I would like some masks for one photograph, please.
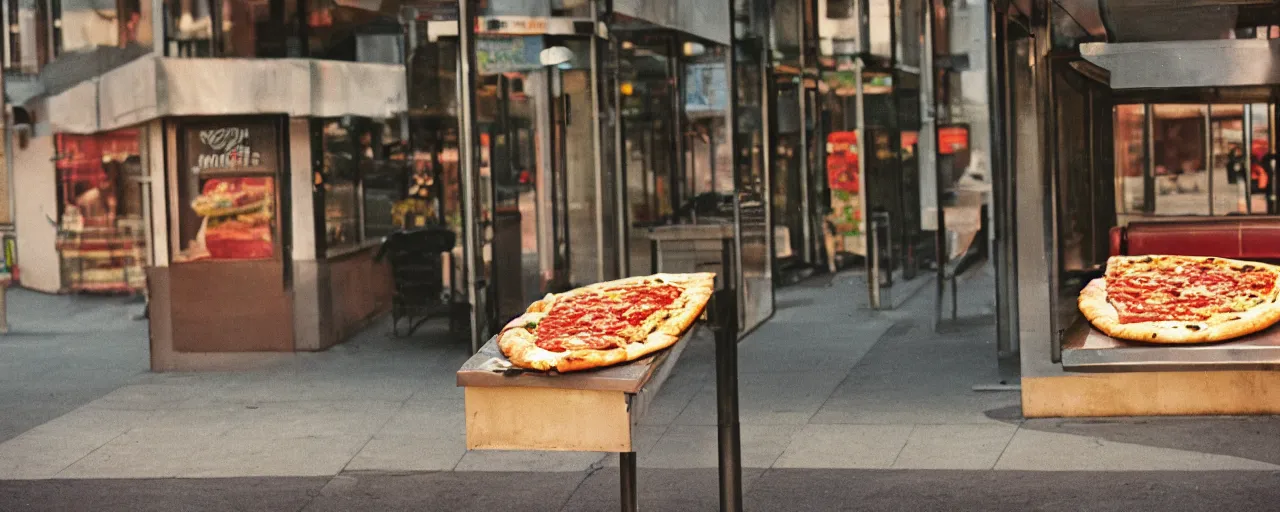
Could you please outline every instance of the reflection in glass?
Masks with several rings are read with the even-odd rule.
[[[597,241],[600,233],[597,224],[597,200],[592,125],[595,121],[591,114],[595,110],[592,103],[590,71],[581,69],[563,71],[561,78],[561,108],[567,111],[567,121],[563,127],[563,150],[565,196],[567,203],[569,269],[569,281],[574,286],[597,282],[604,255],[597,252]]]
[[[1142,212],[1144,208],[1144,170],[1146,166],[1144,143],[1144,111],[1142,105],[1116,105],[1114,109],[1113,131],[1115,143],[1114,163],[1116,172],[1117,211],[1125,214]]]
[[[759,4],[748,9],[749,21],[744,30],[737,31],[733,55],[736,60],[734,81],[736,97],[731,99],[736,118],[729,128],[734,137],[734,154],[730,161],[731,172],[735,172],[733,191],[736,195],[739,225],[737,244],[741,269],[740,294],[743,328],[749,330],[773,314],[773,270],[770,240],[770,224],[766,190],[765,159],[772,153],[766,145],[766,128],[763,123],[766,101],[763,87],[766,74],[763,59],[766,42],[764,20],[758,17],[769,12],[762,0],[748,0],[747,4]]]
[[[94,135],[55,135],[57,155],[55,162],[60,188],[57,248],[63,264],[63,288],[69,291],[136,291],[145,287],[143,267],[146,263],[145,231],[142,215],[142,194],[137,182],[142,175],[139,131],[130,129]]]
[[[1213,174],[1214,184],[1213,210],[1216,215],[1223,215],[1231,213],[1245,213],[1247,209],[1246,200],[1249,181],[1244,138],[1244,109],[1242,105],[1215,104],[1211,106],[1211,146],[1213,150],[1215,170]]]
[[[673,42],[665,39],[655,39],[647,44],[627,44],[621,46],[622,74],[620,85],[624,166],[627,188],[630,244],[630,275],[648,275],[652,266],[647,227],[665,223],[673,213],[673,200],[675,192],[672,188],[673,167],[677,162],[674,111],[678,95],[672,86],[671,67]]]
[[[1154,213],[1162,215],[1210,215],[1209,186],[1209,173],[1205,164],[1206,105],[1152,105],[1152,159],[1156,193]]]

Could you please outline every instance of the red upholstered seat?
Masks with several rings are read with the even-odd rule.
[[[1135,222],[1124,228],[1111,228],[1111,255],[1169,254],[1195,256],[1213,256],[1249,260],[1280,261],[1280,219],[1268,218],[1222,219],[1164,222]]]

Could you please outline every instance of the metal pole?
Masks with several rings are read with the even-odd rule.
[[[770,52],[763,38],[756,38],[761,47],[759,52],[760,66],[760,97],[759,107],[761,111],[761,149],[759,155],[761,162],[761,185],[762,189],[760,201],[763,205],[763,224],[765,248],[765,259],[764,272],[769,273],[765,276],[770,295],[769,311],[773,310],[776,299],[776,288],[773,284],[774,258],[776,253],[773,224],[773,156],[776,149],[777,136],[772,121],[772,110],[775,105],[774,96],[769,92],[777,90],[772,87],[774,79],[772,71]]]
[[[1242,139],[1243,137],[1244,179],[1244,184],[1245,210],[1246,214],[1253,214],[1252,200],[1253,180],[1251,171],[1252,163],[1252,131],[1253,125],[1252,108],[1252,104],[1245,104],[1243,107]]]
[[[879,281],[880,266],[879,261],[879,227],[878,218],[873,217],[868,220],[866,258],[868,267],[867,276],[869,291],[869,299],[871,309],[881,309],[881,299]]]
[[[1013,125],[1016,114],[1014,107],[1016,98],[1013,86],[1015,67],[1011,67],[1009,55],[1010,48],[1009,39],[1008,19],[1002,17],[1000,21],[999,68],[1002,93],[1000,98],[1002,111],[1003,169],[1003,197],[997,208],[1005,231],[996,235],[1004,241],[1000,252],[1004,257],[1005,284],[1000,288],[1005,298],[1003,311],[1006,319],[1006,346],[1001,349],[999,366],[1002,383],[1012,381],[1020,372],[1020,343],[1017,256],[1017,205],[1013,195],[1017,182],[1018,153]]]
[[[638,509],[637,490],[637,461],[635,452],[621,452],[619,456],[620,500],[622,512],[636,512]]]
[[[1204,118],[1205,123],[1204,138],[1204,145],[1205,171],[1208,183],[1209,209],[1208,211],[1210,216],[1214,216],[1215,204],[1213,161],[1214,153],[1212,145],[1212,104],[1207,104],[1205,109]]]
[[[660,254],[659,245],[659,241],[651,238],[650,243],[650,259],[651,263],[650,267],[651,273],[655,274],[659,273],[661,268],[659,256]],[[650,231],[652,237],[652,228]]]
[[[798,26],[798,33],[802,35],[798,61],[799,67],[798,101],[800,155],[800,162],[799,169],[802,219],[801,234],[803,242],[802,258],[806,265],[811,265],[815,263],[813,242],[814,238],[812,207],[810,193],[809,147],[808,116],[808,93],[805,80],[807,76],[807,54],[808,38],[803,36],[806,34],[805,19],[805,2],[801,2],[801,11],[797,18]]]
[[[942,319],[942,310],[946,285],[946,267],[949,257],[943,200],[944,190],[943,177],[937,156],[940,146],[938,135],[937,118],[938,102],[935,88],[936,72],[934,65],[934,42],[935,36],[934,9],[934,0],[929,0],[924,11],[924,47],[922,80],[928,91],[928,95],[924,107],[927,113],[925,120],[933,127],[932,131],[934,156],[933,161],[934,184],[936,225],[935,238],[935,258],[937,263],[935,291],[934,325],[936,330]]]
[[[605,281],[605,252],[604,185],[603,132],[600,122],[602,115],[601,102],[599,59],[599,41],[600,21],[598,0],[592,0],[590,4],[592,15],[592,32],[589,49],[590,58],[591,98],[594,117],[592,124],[592,138],[595,179],[596,249],[596,281]]]
[[[7,304],[6,299],[8,283],[0,283],[0,334],[4,334],[9,332],[9,326],[7,320]]]
[[[993,1],[987,3],[987,41],[988,101],[991,114],[989,118],[993,197],[991,202],[994,206],[993,231],[993,250],[992,259],[995,271],[997,326],[996,338],[997,364],[1010,350],[1012,336],[1009,327],[1010,316],[1007,303],[1012,299],[1006,295],[1011,259],[1007,257],[1005,249],[1009,241],[1009,228],[1005,220],[1009,212],[1005,208],[1009,188],[1007,166],[1011,165],[1005,146],[1009,141],[1004,132],[1010,115],[1005,103],[1007,66],[1004,61],[1007,42],[1007,30]]]
[[[731,281],[726,278],[724,287],[713,294],[712,312],[716,315],[712,326],[715,330],[719,471],[720,497],[720,511],[725,512],[742,512],[741,452],[739,418],[737,354],[737,292],[729,285]],[[723,259],[730,260],[731,241],[725,239]]]
[[[480,317],[483,313],[479,310],[483,303],[480,298],[479,275],[483,269],[483,261],[479,249],[477,218],[478,212],[477,173],[476,151],[478,142],[474,130],[475,99],[474,94],[475,63],[474,40],[474,26],[471,10],[471,0],[460,0],[459,4],[459,65],[458,79],[459,119],[459,141],[458,148],[460,160],[461,184],[464,249],[464,272],[469,301],[471,305],[470,321],[472,352],[477,352],[483,342]]]
[[[1142,211],[1155,215],[1156,209],[1156,145],[1154,136],[1155,128],[1152,123],[1152,113],[1151,104],[1142,104],[1142,150],[1143,154],[1142,187]]]
[[[610,119],[614,128],[614,165],[613,169],[615,192],[615,214],[617,225],[618,262],[619,270],[618,277],[626,277],[630,275],[630,208],[628,197],[625,157],[626,156],[623,131],[624,123],[621,113],[622,98],[619,81],[620,63],[616,61],[621,57],[621,42],[616,39],[609,45],[614,65],[610,67],[613,104]],[[643,177],[644,170],[642,167],[641,172]]]
[[[1276,117],[1277,111],[1275,103],[1269,103],[1267,107],[1268,113],[1268,142],[1270,159],[1263,162],[1264,168],[1270,172],[1269,178],[1268,213],[1273,215],[1280,212],[1280,207],[1277,203],[1280,199],[1280,186],[1277,182],[1277,174],[1280,174],[1277,163],[1278,161],[1275,156],[1280,149],[1277,145],[1277,138]]]
[[[867,239],[866,255],[868,288],[870,307],[874,309],[880,309],[881,301],[878,275],[879,273],[878,248],[872,248],[876,243],[876,230],[870,224],[870,216],[868,215],[866,187],[867,183],[866,151],[867,150],[864,109],[863,61],[860,57],[854,59],[855,87],[855,127],[857,152],[859,191],[859,203],[858,207],[861,211],[863,222],[867,224],[863,230]]]

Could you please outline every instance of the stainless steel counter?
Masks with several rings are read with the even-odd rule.
[[[1280,328],[1273,328],[1228,342],[1190,345],[1162,345],[1138,343],[1115,339],[1100,332],[1082,318],[1064,333],[1062,359],[1063,368],[1070,371],[1085,372],[1168,371],[1241,370],[1269,370],[1280,369]]]
[[[556,372],[544,372],[520,369],[513,366],[497,346],[496,337],[492,338],[457,371],[457,385],[461,387],[531,387],[604,391],[619,391],[631,394],[639,393],[643,388],[659,388],[669,369],[676,362],[691,338],[699,330],[696,326],[689,330],[679,342],[669,348],[632,362],[605,368],[560,374]]]

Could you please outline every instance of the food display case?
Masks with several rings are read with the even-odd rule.
[[[169,338],[172,346],[152,349],[153,362],[174,353],[294,351],[293,301],[289,291],[291,256],[283,251],[288,237],[281,202],[289,193],[280,189],[289,184],[284,166],[287,151],[281,143],[285,129],[283,118],[270,116],[193,119],[177,125],[169,149],[178,156],[170,167],[169,188],[170,265],[150,268],[153,332],[158,320],[165,333],[152,339]]]
[[[138,130],[121,130],[92,136],[60,134],[55,137],[56,150],[55,167],[58,174],[60,205],[57,246],[62,268],[62,289],[69,292],[120,293],[140,292],[145,286],[146,242],[138,178],[141,174]]]
[[[1011,346],[1020,359],[1023,414],[1028,417],[1280,413],[1274,390],[1280,389],[1280,333],[1275,327],[1218,343],[1172,344],[1126,341],[1106,335],[1084,319],[1077,302],[1085,285],[1103,276],[1110,257],[1153,255],[1209,256],[1270,263],[1280,262],[1280,220],[1273,216],[1277,185],[1264,173],[1251,172],[1253,161],[1276,151],[1276,42],[1268,37],[1280,20],[1275,13],[1236,3],[1223,8],[1183,3],[1152,9],[1150,3],[1128,0],[1105,0],[1101,2],[1029,2],[993,7],[993,171],[995,190],[998,265],[1009,265],[1013,286],[1000,286],[1001,301],[1013,306],[999,310],[1000,332],[1013,335]]]

